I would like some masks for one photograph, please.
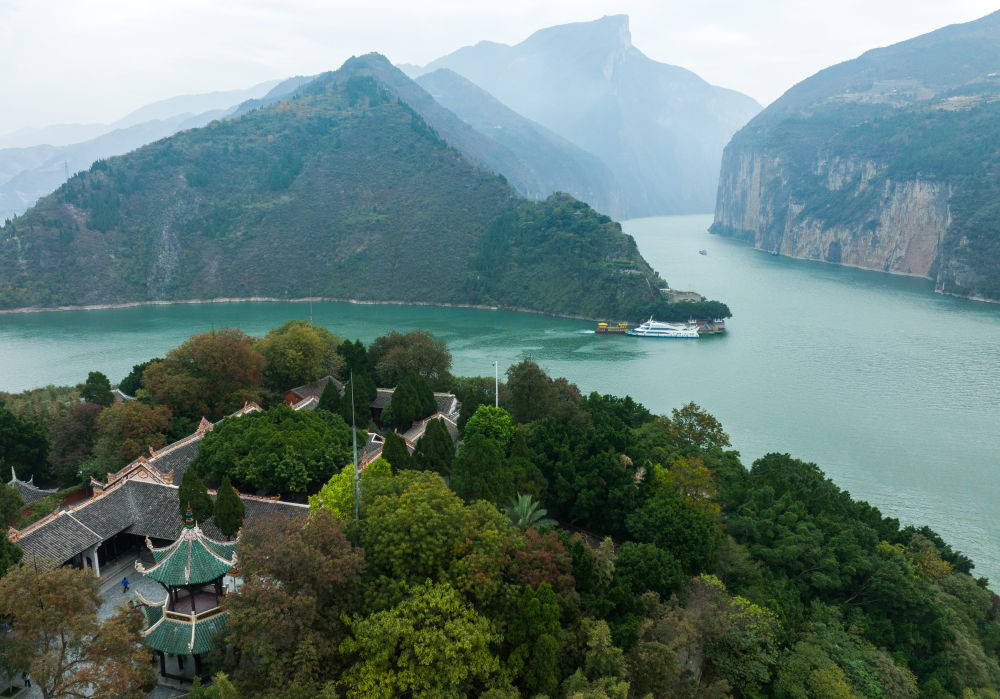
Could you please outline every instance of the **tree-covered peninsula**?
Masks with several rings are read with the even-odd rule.
[[[341,70],[318,77],[285,100],[164,139],[124,156],[98,162],[0,230],[0,309],[240,297],[306,298],[311,297],[498,306],[563,314],[635,320],[652,311],[665,319],[728,314],[728,308],[701,309],[698,304],[667,304],[660,289],[666,286],[615,222],[565,194],[539,202],[523,199],[501,175],[483,171],[442,138],[407,102],[397,85],[406,80],[409,93],[432,99],[378,55],[349,60]]]

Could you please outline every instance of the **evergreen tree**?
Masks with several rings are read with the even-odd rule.
[[[423,379],[415,374],[409,374],[396,386],[392,397],[382,413],[382,423],[397,429],[403,430],[408,428],[416,421],[433,414],[437,408],[436,401],[428,383]]]
[[[427,425],[425,432],[416,442],[413,456],[417,469],[434,471],[443,475],[449,475],[451,471],[451,466],[455,456],[455,446],[450,434],[442,419],[431,419]]]
[[[324,389],[317,406],[317,410],[326,410],[335,414],[342,414],[343,399],[335,382],[330,379]]]
[[[245,506],[238,494],[232,486],[229,477],[225,474],[218,489],[214,509],[215,524],[221,533],[230,539],[237,533],[242,525],[245,514]]]
[[[179,509],[182,517],[185,516],[189,504],[196,521],[201,522],[207,521],[212,516],[214,508],[206,487],[199,477],[194,469],[189,467],[184,472],[178,493],[179,503]]]
[[[108,377],[99,371],[89,372],[87,380],[81,388],[81,396],[85,401],[106,407],[110,406],[114,402],[114,398],[111,392],[111,386]]]
[[[377,389],[373,380],[366,373],[355,373],[345,386],[345,391],[341,401],[341,415],[347,425],[355,424],[360,427],[364,427],[371,422],[371,404],[377,394]],[[353,398],[353,418],[352,415],[352,381],[354,385]]]
[[[401,436],[394,432],[390,431],[386,435],[385,441],[382,452],[382,458],[389,462],[392,468],[393,473],[397,473],[402,470],[410,469],[414,467],[413,460],[406,445],[405,441]]]

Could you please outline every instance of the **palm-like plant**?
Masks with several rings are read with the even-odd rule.
[[[540,507],[540,503],[534,500],[533,496],[518,494],[504,510],[512,525],[521,529],[526,529],[533,526],[538,527],[554,526],[557,522],[545,517],[547,510]]]

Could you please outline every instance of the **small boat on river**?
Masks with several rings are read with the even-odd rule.
[[[693,338],[695,339],[699,337],[698,326],[690,324],[677,324],[653,321],[653,317],[635,328],[627,330],[626,334],[634,336],[649,337],[674,338]]]

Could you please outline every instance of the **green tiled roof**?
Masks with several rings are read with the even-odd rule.
[[[142,642],[149,647],[167,653],[177,655],[200,654],[208,652],[212,646],[211,641],[219,631],[226,627],[226,613],[219,610],[211,610],[195,616],[167,612],[163,615],[162,606],[158,606],[161,610],[161,615],[158,622],[148,627],[143,633]]]
[[[182,585],[207,583],[225,574],[235,566],[237,542],[222,542],[207,538],[197,525],[184,528],[179,538],[174,543],[162,548],[154,548],[147,538],[147,545],[151,550],[155,563],[148,569],[136,561],[136,569],[147,576],[166,585]]]

